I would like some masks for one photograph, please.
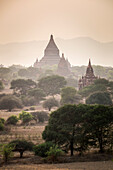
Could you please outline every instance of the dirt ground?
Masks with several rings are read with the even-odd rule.
[[[1,168],[0,169],[3,170],[113,170],[113,161],[104,161],[102,162],[81,162],[73,163],[57,164],[40,164],[36,165],[34,164],[32,165],[33,164],[29,165],[11,165],[5,166]]]

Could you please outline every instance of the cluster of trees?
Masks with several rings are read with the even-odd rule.
[[[0,119],[0,131],[4,131],[6,125],[16,125],[19,120],[21,120],[21,124],[24,125],[22,124],[27,125],[30,121],[34,120],[36,123],[37,124],[38,122],[42,122],[43,123],[44,121],[48,121],[49,115],[48,117],[48,113],[43,111],[31,112],[31,113],[24,111],[23,111],[19,114],[18,118],[16,115],[13,115],[7,118],[6,122],[5,119],[1,118]]]
[[[29,151],[34,152],[34,154],[39,156],[42,157],[46,157],[49,161],[51,160],[53,162],[57,160],[58,156],[60,156],[64,153],[63,152],[57,145],[55,146],[52,142],[48,142],[37,145],[34,144],[34,143],[26,141],[27,140],[17,140],[19,139],[11,141],[7,144],[1,144],[0,147],[0,156],[2,156],[5,164],[6,163],[7,163],[12,156],[13,158],[13,152],[19,152],[20,156],[20,158],[22,158],[25,151]]]
[[[71,155],[73,155],[73,152],[76,151],[80,153],[81,154],[85,151],[92,148],[97,148],[102,153],[106,149],[112,150],[113,148],[113,142],[112,144],[113,138],[113,107],[100,105],[66,105],[51,113],[50,117],[49,122],[44,131],[42,135],[44,140],[47,142],[47,141],[51,141],[56,145],[57,145],[61,148],[66,151],[70,150]]]
[[[113,93],[113,82],[111,81],[109,81],[105,79],[97,79],[92,85],[85,87],[81,90],[78,92],[81,96],[86,98],[86,103],[89,104],[97,104],[108,105],[112,105]]]

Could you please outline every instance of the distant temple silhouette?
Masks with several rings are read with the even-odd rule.
[[[84,87],[90,85],[97,79],[99,78],[95,76],[94,73],[93,68],[92,68],[90,59],[89,58],[89,63],[86,71],[86,75],[85,76],[81,76],[83,77],[79,79],[79,85],[78,83],[79,87],[79,91],[80,90]]]
[[[58,74],[63,76],[67,76],[71,75],[71,71],[70,70],[71,66],[69,62],[69,61],[64,58],[64,54],[62,54],[62,56],[58,64],[57,73]]]
[[[71,65],[70,65],[69,61],[64,58],[64,53],[61,58],[60,56],[59,53],[59,50],[57,46],[54,41],[53,36],[52,34],[50,37],[50,38],[49,42],[45,50],[44,51],[44,56],[39,62],[37,58],[36,62],[34,63],[34,67],[41,68],[43,67],[56,65],[58,66],[57,70],[57,74],[64,76],[69,76],[71,74],[70,69]]]
[[[35,64],[34,62],[34,67],[41,68],[48,66],[50,66],[57,65],[57,69],[56,74],[66,77],[74,76],[72,72],[71,71],[71,66],[68,60],[66,59],[65,58],[63,53],[61,58],[59,52],[59,50],[53,38],[53,34],[52,36],[51,34],[49,42],[45,50],[44,51],[44,56],[39,62],[37,58]],[[86,71],[86,75],[79,79],[79,84],[78,82],[79,90],[86,86],[87,86],[93,83],[94,81],[95,80],[99,78],[94,75],[93,67],[92,69],[90,58],[89,61],[89,63]]]

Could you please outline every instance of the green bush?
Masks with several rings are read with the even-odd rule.
[[[4,118],[0,118],[0,123],[1,121],[4,125],[5,122],[5,119]]]
[[[0,120],[0,131],[3,131],[4,129],[4,125]]]
[[[47,152],[51,149],[50,148],[54,146],[52,142],[47,142],[40,144],[34,147],[35,156],[36,155],[43,157],[46,157],[47,156]]]
[[[21,111],[23,112],[19,114],[19,119],[22,120],[23,123],[27,123],[31,121],[33,118],[33,117],[30,113],[23,111]]]
[[[13,156],[12,152],[13,148],[7,144],[3,145],[2,146],[0,152],[1,150],[1,154],[3,157],[4,162],[7,163],[9,159]]]
[[[18,120],[17,116],[11,115],[13,116],[11,116],[7,119],[6,124],[8,124],[17,125],[15,124],[19,121]]]
[[[64,153],[63,152],[62,150],[57,147],[59,146],[53,146],[55,147],[50,147],[50,149],[51,150],[47,151],[46,155],[47,154],[49,160],[51,160],[53,162],[57,160],[58,156],[60,156]]]

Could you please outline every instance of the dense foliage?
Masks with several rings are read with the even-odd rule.
[[[76,89],[73,87],[66,87],[62,89],[61,92],[61,101],[60,101],[62,105],[67,104],[76,104],[80,103],[81,96],[78,94],[77,93]]]
[[[46,95],[52,95],[59,94],[60,93],[60,89],[64,87],[66,85],[66,81],[65,78],[57,75],[51,75],[53,76],[48,76],[43,78],[39,80],[38,85],[38,87],[42,89]]]
[[[46,142],[35,146],[34,149],[35,155],[41,156],[42,157],[46,157],[47,155],[47,153],[53,145],[53,143],[51,142]]]
[[[91,105],[77,105],[79,106],[73,105],[65,105],[52,113],[50,116],[49,122],[44,131],[42,135],[44,140],[49,141],[51,141],[61,147],[65,150],[70,150],[72,156],[74,151],[78,151],[81,154],[86,150],[91,147],[94,147],[99,148],[99,151],[102,152],[106,149],[110,148],[111,144],[108,142],[111,141],[112,135],[110,135],[113,130],[113,107],[97,105],[89,106]]]
[[[86,104],[95,104],[108,105],[112,105],[112,100],[109,93],[107,92],[96,92],[92,94],[86,99]]]
[[[0,100],[0,109],[6,110],[5,109],[9,111],[10,111],[15,108],[22,108],[22,104],[20,99],[15,96],[11,95],[5,95],[7,96],[3,96]]]
[[[13,115],[11,116],[7,119],[6,124],[16,125],[18,121],[18,120],[17,116]]]

